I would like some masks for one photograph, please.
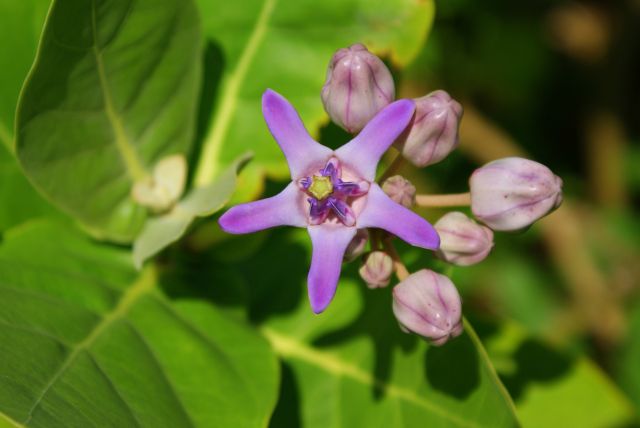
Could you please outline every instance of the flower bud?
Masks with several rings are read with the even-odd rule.
[[[364,264],[360,268],[359,273],[362,279],[366,282],[368,287],[372,289],[385,287],[389,284],[391,276],[393,272],[393,260],[388,254],[382,251],[372,251],[366,256]]]
[[[370,119],[379,111],[394,100],[395,90],[393,79],[391,73],[382,61],[376,56],[369,52],[363,44],[355,44],[349,47],[338,50],[333,56],[328,67],[326,81],[323,87],[321,95],[324,107],[334,123],[351,133],[358,133]]]
[[[491,162],[476,170],[470,178],[471,206],[474,216],[494,230],[509,231],[525,228],[558,207],[562,201],[562,180],[542,164],[522,158],[510,157]]]
[[[396,175],[386,179],[382,186],[383,191],[395,202],[409,209],[413,207],[416,201],[415,197],[416,193],[416,187],[409,181],[400,175]]]
[[[463,329],[461,321],[461,300],[457,290],[449,278],[429,270],[424,269],[412,274],[395,286],[393,290],[393,311],[403,330],[415,333],[428,339],[435,345],[442,345],[451,337],[455,337],[461,334]]]
[[[350,262],[354,260],[364,253],[365,248],[369,238],[369,233],[367,229],[358,229],[355,236],[352,239],[345,250],[344,259],[345,262]]]
[[[438,90],[415,100],[416,111],[413,119],[404,135],[399,138],[394,144],[402,153],[405,158],[418,167],[422,167],[442,161],[458,144],[458,130],[463,111],[462,106],[444,91]]]
[[[181,154],[168,156],[162,159],[155,165],[152,175],[144,180],[135,183],[132,189],[131,195],[134,200],[141,205],[149,208],[154,212],[163,212],[169,210],[178,201],[184,190],[187,174],[187,165],[185,157]]]
[[[440,237],[440,247],[436,254],[443,260],[456,265],[462,266],[466,266],[474,264],[484,260],[491,250],[493,246],[493,234],[492,230],[484,226],[478,224],[461,212],[449,212],[438,220],[434,226]]]

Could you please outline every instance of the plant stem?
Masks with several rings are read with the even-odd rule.
[[[424,207],[446,207],[471,206],[471,196],[469,192],[468,193],[436,195],[416,195],[416,205]]]
[[[377,181],[381,185],[386,179],[395,174],[404,162],[404,158],[401,153],[397,153],[396,157],[394,159]]]
[[[391,241],[391,237],[386,238],[388,239],[384,239],[384,247],[387,252],[391,257],[394,263],[394,267],[395,273],[397,278],[401,281],[407,278],[410,274],[408,270],[404,264],[401,260],[396,250]]]

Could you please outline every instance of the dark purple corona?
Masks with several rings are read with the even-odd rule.
[[[299,179],[298,185],[310,196],[307,200],[310,205],[309,216],[310,224],[316,225],[325,222],[332,213],[344,225],[350,227],[354,226],[356,222],[356,216],[349,204],[352,199],[366,194],[369,189],[368,181],[352,182],[343,181],[341,167],[337,158],[332,157],[327,163],[323,169],[319,170],[320,175]]]

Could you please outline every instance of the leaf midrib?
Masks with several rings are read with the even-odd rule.
[[[146,171],[139,159],[135,149],[128,138],[121,119],[114,105],[111,95],[106,76],[102,54],[98,46],[96,9],[95,0],[91,1],[91,20],[93,39],[92,51],[95,57],[100,85],[104,100],[104,108],[108,119],[114,132],[116,146],[126,166],[127,172],[133,181],[143,181],[147,176]]]
[[[262,332],[279,355],[300,360],[317,367],[337,376],[343,376],[365,385],[380,388],[385,391],[391,396],[419,406],[448,420],[457,426],[464,427],[479,427],[475,422],[461,418],[456,415],[444,410],[425,398],[417,395],[412,391],[398,386],[380,381],[367,372],[333,354],[315,349],[306,344],[268,328],[263,328]]]
[[[200,162],[196,171],[195,182],[196,186],[204,186],[210,183],[216,175],[220,166],[218,158],[232,118],[236,108],[241,85],[245,79],[251,63],[254,58],[258,48],[264,37],[277,0],[265,0],[247,43],[239,58],[236,68],[229,76],[223,91],[220,103],[212,120],[212,127],[205,140],[200,158]]]

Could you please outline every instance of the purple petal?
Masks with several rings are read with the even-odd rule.
[[[355,214],[351,208],[343,201],[333,197],[332,197],[327,200],[329,205],[333,211],[344,225],[350,227],[355,225],[356,219]]]
[[[310,205],[310,216],[311,224],[315,225],[320,224],[324,222],[328,216],[330,212],[331,208],[328,203],[327,199],[320,201],[314,198],[308,198],[307,200]]]
[[[370,185],[368,181],[350,182],[343,182],[341,179],[338,184],[334,186],[334,191],[345,197],[353,197],[360,196],[366,194],[369,189]]]
[[[377,184],[372,184],[368,193],[366,205],[358,217],[357,222],[357,228],[364,228],[370,227],[383,229],[397,236],[412,245],[428,249],[434,250],[439,248],[440,239],[434,227],[423,218],[412,211],[398,204],[389,198]]]
[[[415,111],[415,105],[413,101],[408,99],[403,99],[390,104],[378,113],[353,140],[335,151],[340,160],[360,173],[361,178],[370,181],[375,180],[376,167],[381,157],[396,139],[407,127]]]
[[[251,233],[273,227],[285,225],[301,227],[305,227],[308,225],[303,207],[300,200],[302,194],[295,183],[290,183],[282,192],[270,198],[260,200],[244,204],[238,205],[228,210],[218,221],[222,229],[228,233],[239,234]]]
[[[332,184],[335,186],[338,183],[341,176],[341,170],[339,162],[337,158],[333,157],[327,162],[326,166],[320,171],[320,175],[331,177]]]
[[[292,105],[280,94],[268,89],[262,96],[262,106],[264,118],[271,133],[279,145],[287,160],[292,179],[297,179],[303,177],[313,167],[324,164],[331,155],[332,151],[313,140],[305,128],[298,114]]]
[[[332,300],[335,293],[340,274],[342,261],[346,248],[356,233],[356,227],[346,227],[341,224],[325,224],[307,227],[312,241],[313,251],[311,265],[308,277],[308,290],[311,307],[315,314],[323,312]]]
[[[312,179],[309,177],[305,177],[300,179],[297,181],[298,186],[301,190],[305,190],[305,191],[309,188],[312,183]]]

